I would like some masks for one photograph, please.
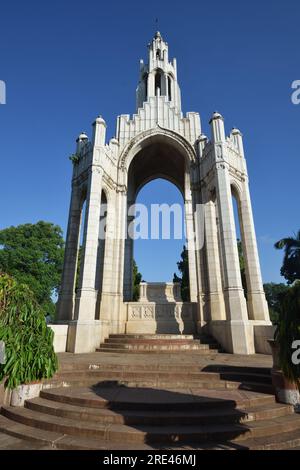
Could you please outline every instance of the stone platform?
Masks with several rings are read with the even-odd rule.
[[[278,449],[295,448],[300,445],[300,416],[295,414],[292,407],[276,403],[273,393],[270,374],[271,357],[262,355],[244,356],[224,354],[208,349],[208,353],[204,354],[198,350],[191,351],[170,350],[153,354],[144,351],[125,353],[117,352],[113,350],[88,354],[76,354],[65,353],[59,355],[60,368],[58,373],[51,381],[44,381],[44,387],[39,397],[26,401],[24,407],[3,406],[0,411],[0,448],[73,449],[145,449]],[[129,344],[140,338],[127,337]]]

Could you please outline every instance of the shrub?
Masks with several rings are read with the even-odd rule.
[[[5,386],[12,389],[19,385],[46,378],[47,379],[51,378],[58,368],[58,364],[57,357],[54,351],[53,342],[54,333],[46,324],[44,312],[35,300],[34,296],[29,287],[24,284],[17,283],[13,278],[6,274],[0,273],[0,340],[5,341],[5,350],[6,360],[5,364],[0,364],[0,381],[5,378]]]
[[[300,339],[300,281],[297,281],[293,286],[279,296],[280,304],[280,312],[274,339],[279,343],[279,359],[281,368],[285,377],[297,385],[300,391],[300,364],[293,363],[292,358],[293,351],[292,346],[293,342]]]

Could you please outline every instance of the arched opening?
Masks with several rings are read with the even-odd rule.
[[[155,96],[161,95],[162,85],[162,74],[160,70],[157,70],[155,74]]]
[[[172,84],[170,76],[168,76],[168,100],[171,101],[172,99],[172,93],[171,88]]]
[[[180,255],[186,242],[184,215],[184,202],[182,194],[176,186],[165,179],[157,178],[145,184],[138,193],[136,200],[137,208],[141,205],[144,207],[148,216],[147,226],[141,230],[140,235],[134,242],[133,256],[142,275],[143,279],[147,282],[173,282],[174,274],[181,276],[180,272],[177,268],[177,263],[180,259]]]
[[[75,295],[76,295],[79,288],[80,288],[82,276],[82,249],[84,238],[84,231],[86,215],[86,188],[82,191],[81,200],[81,212],[80,217],[79,234],[77,251],[76,266],[75,284],[74,287],[75,291]]]
[[[241,219],[239,199],[238,191],[235,186],[232,185],[231,188],[232,200],[234,216],[236,232],[237,245],[239,258],[240,270],[242,286],[244,291],[245,298],[247,299],[247,293],[248,289],[246,273],[246,265],[245,252],[243,236],[241,229]]]
[[[146,74],[143,76],[144,90],[144,98],[146,102],[148,95],[148,74]]]
[[[107,200],[105,192],[102,189],[101,198],[100,223],[99,226],[98,249],[97,254],[97,263],[95,283],[95,288],[97,292],[97,302],[95,319],[100,319],[100,304],[102,296],[102,292],[104,271],[104,259],[105,255],[106,235],[107,210]]]
[[[142,143],[141,149],[133,158],[128,169],[127,210],[127,237],[125,241],[124,272],[123,285],[124,301],[133,301],[133,260],[135,256],[144,281],[173,282],[174,272],[179,277],[181,273],[177,271],[177,264],[181,259],[181,254],[186,241],[185,218],[185,200],[191,198],[189,174],[189,157],[176,141],[168,143],[168,138],[162,135],[158,135]],[[153,256],[148,258],[149,265],[146,269],[147,257],[151,253],[157,253],[157,258],[155,262]],[[189,274],[191,270],[190,255],[186,260]],[[195,269],[193,269],[193,286],[197,285]],[[153,216],[156,217],[156,226],[152,225]],[[143,203],[143,207],[134,205]],[[164,254],[166,261],[161,261]],[[191,230],[191,222],[189,222],[189,230]],[[196,256],[193,252],[191,260]],[[147,220],[141,224],[143,218]]]

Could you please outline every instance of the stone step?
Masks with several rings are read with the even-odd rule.
[[[183,335],[175,334],[111,334],[110,333],[109,338],[115,339],[113,338],[122,339],[147,339],[152,340],[150,339],[157,340],[193,340],[195,339],[193,335],[181,334]]]
[[[54,447],[55,442],[63,437],[63,434],[49,431],[45,431],[41,432],[41,430],[37,428],[31,426],[27,426],[20,423],[14,420],[9,419],[2,414],[0,414],[0,432],[2,432],[9,436],[31,442],[37,445],[44,445],[46,446],[50,444],[51,447]],[[2,413],[2,407],[1,410]]]
[[[172,348],[164,349],[159,348],[159,349],[154,348],[142,349],[137,349],[120,347],[115,344],[113,348],[105,343],[95,350],[98,352],[106,352],[118,354],[147,354],[151,353],[160,354],[169,354],[173,352],[180,351],[186,354],[209,355],[212,357],[217,354],[218,351],[207,348],[181,348],[178,346]],[[204,346],[203,344],[198,346]]]
[[[74,420],[67,418],[61,419],[60,417],[52,416],[23,408],[4,407],[1,411],[3,415],[10,419],[26,425],[53,432],[84,437],[89,437],[112,441],[135,443],[153,443],[157,442],[161,443],[188,442],[212,442],[216,441],[220,442],[230,440],[241,441],[245,439],[270,436],[275,435],[281,432],[291,432],[300,430],[300,418],[296,415],[290,415],[277,418],[273,420],[269,420],[249,422],[245,425],[241,424],[197,425],[154,426],[146,425],[135,427],[119,424],[108,424],[108,425],[91,422]]]
[[[126,362],[122,363],[85,362],[81,363],[76,362],[64,363],[60,365],[59,371],[59,375],[73,371],[77,372],[92,371],[122,371],[143,372],[147,371],[152,372],[169,372],[180,373],[188,371],[195,373],[200,372],[211,374],[230,373],[245,375],[243,374],[252,374],[258,377],[263,376],[267,376],[271,379],[271,372],[270,368],[256,367],[244,367],[223,365],[219,364],[207,366],[206,364],[200,364],[193,362],[186,362],[182,364],[172,363],[168,360],[164,364],[158,357],[156,362],[149,361],[141,362],[134,364]],[[166,359],[164,354],[161,359]]]
[[[209,364],[211,365],[207,365],[201,370],[208,372],[220,372],[224,373],[227,372],[232,373],[230,372],[237,373],[246,373],[267,375],[271,376],[271,368],[269,367],[264,367],[242,366],[233,365],[221,364]]]
[[[190,389],[165,390],[121,387],[113,386],[105,387],[90,387],[43,389],[40,393],[40,397],[44,399],[65,404],[85,407],[115,410],[172,411],[190,411],[226,408],[245,408],[271,405],[275,403],[275,399],[273,395],[263,394],[251,391],[237,390],[219,390],[198,388]]]
[[[48,431],[25,425],[7,418],[0,414],[0,430],[11,438],[20,440],[20,442],[24,443],[25,448],[39,450],[54,450],[56,449],[67,450],[149,450],[152,448],[144,444],[135,443],[133,446],[128,443],[123,444],[122,442],[111,442],[98,439],[84,438],[77,436],[70,436],[65,434]],[[12,450],[11,441],[8,445],[8,450]]]
[[[265,436],[253,438],[248,439],[242,442],[243,447],[247,449],[256,450],[290,450],[300,445],[300,430],[294,430],[291,432],[280,432],[271,436]]]
[[[221,374],[217,373],[203,372],[201,371],[188,373],[183,371],[177,372],[176,370],[172,371],[149,370],[126,370],[123,369],[119,370],[90,370],[72,371],[55,374],[53,380],[62,380],[60,379],[68,380],[85,378],[89,379],[91,378],[97,380],[102,378],[109,379],[123,379],[127,380],[136,379],[144,380],[144,379],[156,381],[157,380],[164,380],[166,381],[175,379],[176,381],[181,380],[205,380],[220,381]],[[258,376],[253,375],[252,378],[256,378]],[[232,373],[231,377],[235,377]],[[240,373],[237,377],[241,377]]]
[[[229,408],[201,410],[169,411],[142,411],[129,410],[115,411],[108,409],[95,409],[51,401],[39,397],[26,401],[25,407],[38,412],[77,420],[92,421],[108,424],[106,423],[133,425],[154,425],[158,426],[175,425],[208,424],[235,423],[277,418],[283,416],[293,413],[293,407],[285,405],[273,404],[250,408],[243,410],[235,408]]]
[[[179,375],[178,377],[160,378],[154,379],[153,377],[147,378],[146,377],[118,378],[114,375],[105,376],[105,374],[98,376],[83,376],[79,378],[74,374],[69,374],[69,376],[65,375],[44,382],[44,389],[50,388],[71,387],[79,388],[87,385],[94,386],[121,386],[133,388],[139,387],[143,389],[147,388],[152,389],[166,389],[171,388],[176,389],[180,389],[184,386],[187,388],[221,389],[219,390],[234,389],[240,389],[259,392],[262,393],[273,394],[273,385],[259,382],[228,380],[210,379],[212,378],[202,379],[197,378],[191,379],[182,379]]]
[[[173,345],[178,345],[176,344],[183,345],[201,345],[209,346],[205,343],[201,343],[199,340],[191,339],[185,339],[183,338],[167,340],[169,339],[145,338],[112,338],[110,337],[105,339],[104,343],[113,344],[117,343],[120,344],[136,344],[138,345],[142,344]]]
[[[0,415],[0,429],[9,439],[7,443],[7,450],[20,449],[40,449],[83,450],[143,450],[164,449],[164,445],[150,445],[138,443],[131,444],[127,442],[110,441],[98,439],[94,439],[55,433],[28,426],[18,423]],[[251,438],[240,441],[212,442],[208,444],[191,443],[185,444],[183,448],[179,445],[168,445],[167,450],[172,450],[176,451],[181,450],[229,450],[293,450],[299,448],[300,444],[300,431],[293,431],[291,432],[283,432],[270,436]],[[15,445],[14,438],[20,442],[20,447]],[[6,448],[1,446],[1,450]]]
[[[185,341],[174,342],[166,341],[162,342],[152,341],[151,340],[147,341],[142,340],[130,342],[130,340],[126,340],[129,342],[107,342],[100,344],[100,349],[104,348],[117,349],[122,349],[148,351],[154,350],[159,351],[169,351],[202,350],[208,350],[210,349],[208,345],[201,344],[197,342]]]
[[[46,443],[47,444],[40,443],[42,444],[33,443],[29,441],[24,440],[23,438],[24,437],[20,438],[13,437],[8,434],[7,434],[0,432],[0,447],[1,451],[6,450],[11,450],[9,451],[16,450],[53,450],[50,444]]]
[[[55,374],[54,380],[75,380],[84,378],[96,380],[104,378],[106,379],[122,379],[126,380],[137,379],[142,380],[146,379],[155,381],[158,380],[162,380],[166,381],[175,379],[177,381],[210,380],[215,382],[221,380],[242,382],[244,381],[271,384],[271,376],[266,374],[245,373],[226,372],[222,373],[206,372],[201,371],[195,372],[187,372],[186,368],[180,371],[140,370],[103,370],[80,370],[75,372],[74,370]]]
[[[219,443],[215,442],[200,444],[196,442],[184,446],[184,448],[179,445],[167,448],[171,450],[179,450],[183,449],[186,451],[193,450],[191,451],[200,450],[266,450],[264,451],[273,450],[295,450],[299,449],[300,441],[300,430],[289,432],[280,432],[279,434],[275,434],[271,436],[267,436],[245,439],[241,441],[228,441]]]

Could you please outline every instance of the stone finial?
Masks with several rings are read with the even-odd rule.
[[[200,142],[207,141],[208,139],[206,135],[202,133],[201,133],[198,139]]]
[[[107,126],[105,120],[99,115],[95,120],[93,124],[93,142],[95,146],[104,146],[105,144],[106,128]]]
[[[225,142],[225,133],[224,120],[223,116],[219,113],[218,112],[214,112],[209,122],[211,126],[212,136],[212,142]]]
[[[238,135],[242,136],[242,134],[240,130],[238,128],[234,127],[233,127],[231,131],[231,134],[234,135]]]
[[[224,119],[222,115],[216,111],[215,111],[212,116],[209,122],[211,124],[212,121],[215,120],[220,119],[224,121]]]
[[[106,129],[107,126],[105,121],[101,115],[98,115],[94,122],[95,125],[95,123],[104,125]]]
[[[242,155],[240,156],[244,156],[243,139],[242,134],[240,130],[234,127],[231,131],[230,135],[234,144],[239,151],[239,153]]]
[[[88,139],[88,137],[86,133],[85,132],[81,132],[77,139],[76,140],[77,143],[81,141],[87,141]]]
[[[198,138],[198,145],[199,155],[201,159],[203,155],[203,151],[205,147],[208,140],[207,136],[204,134],[202,132]]]

